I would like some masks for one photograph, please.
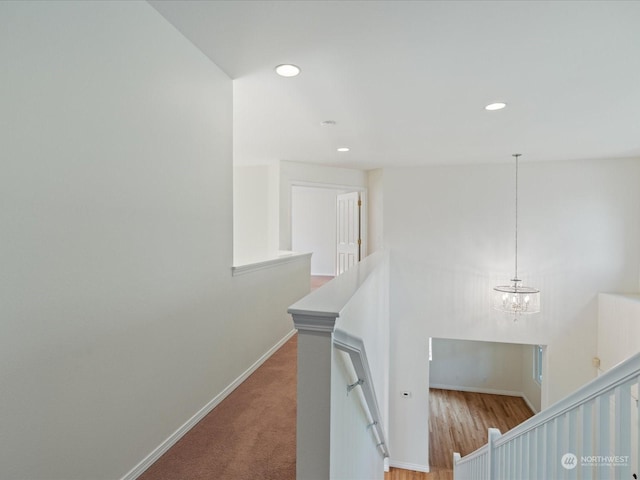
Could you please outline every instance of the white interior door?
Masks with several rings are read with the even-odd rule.
[[[351,267],[361,259],[360,211],[361,207],[360,192],[352,192],[350,193],[337,195],[337,263],[336,270],[339,275]]]

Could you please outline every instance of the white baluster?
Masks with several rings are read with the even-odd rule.
[[[597,449],[596,455],[611,455],[610,422],[611,411],[610,400],[611,396],[607,393],[599,397],[597,402],[598,404],[598,414],[596,420],[596,431],[598,436]]]
[[[531,456],[529,462],[529,477],[533,480],[539,479],[541,475],[538,471],[538,466],[540,463],[540,459],[539,457],[541,449],[541,441],[540,430],[541,429],[537,428],[532,431],[531,446],[530,450],[531,452]]]
[[[515,473],[517,462],[517,439],[509,441],[510,453],[510,464],[509,469],[507,474],[509,478],[515,478]]]
[[[495,442],[501,435],[500,430],[493,428],[489,428],[488,432],[487,459],[487,469],[485,470],[487,473],[487,479],[492,480],[496,478],[495,471],[494,461],[495,449]]]
[[[453,479],[457,479],[461,478],[461,470],[459,466],[458,468],[457,462],[461,459],[461,455],[457,452],[453,452]]]
[[[554,464],[554,470],[557,472],[555,478],[565,478],[564,472],[565,474],[566,469],[562,467],[561,462],[562,457],[567,453],[566,448],[565,436],[566,430],[565,423],[566,425],[566,415],[561,415],[555,419],[555,446],[554,451],[555,455]]]
[[[468,474],[470,479],[478,478],[478,467],[476,459],[475,459],[470,462],[469,466],[470,466]]]
[[[525,436],[520,436],[519,439],[518,457],[517,466],[517,472],[518,478],[524,479],[524,470],[525,448]]]
[[[520,462],[521,467],[520,472],[520,477],[524,480],[529,480],[530,477],[529,472],[529,466],[531,453],[530,442],[531,436],[531,432],[529,432],[524,435],[522,440]]]
[[[593,455],[595,451],[594,436],[594,429],[595,401],[590,401],[582,406],[582,450],[581,454],[584,456],[588,456]],[[583,467],[580,461],[578,467],[584,479],[594,478],[595,470],[591,467],[587,466]]]
[[[578,418],[578,409],[573,408],[568,414],[567,439],[567,451],[574,454],[579,458],[580,456],[577,447],[577,441],[579,433]],[[566,478],[569,480],[577,480],[577,468],[566,470]]]
[[[545,459],[544,457],[545,449],[545,429],[541,426],[536,429],[536,456],[534,464],[535,468],[535,474],[534,479],[543,478],[544,474],[544,467],[543,467]]]
[[[636,395],[635,404],[635,427],[637,432],[636,441],[636,456],[634,468],[636,474],[640,474],[640,401],[638,401],[638,395],[640,395],[640,375],[635,380],[635,391]]]
[[[507,474],[509,478],[515,478],[515,472],[517,461],[517,449],[516,440],[509,441],[509,448],[510,446],[509,452],[510,458],[509,469]]]
[[[618,466],[614,468],[616,478],[631,478],[631,467],[630,463],[631,445],[631,382],[619,386],[615,390],[615,420],[614,424],[616,428],[615,441],[615,446],[612,455],[623,456],[627,458],[623,465]]]
[[[521,476],[522,460],[523,456],[522,451],[522,437],[518,437],[513,440],[514,446],[514,452],[515,464],[512,470],[512,477],[510,478],[515,478],[520,479],[522,475]]]
[[[554,438],[555,428],[555,420],[553,420],[544,424],[545,434],[545,450],[544,463],[546,470],[545,474],[545,478],[551,479],[556,477],[555,470],[555,465],[553,464],[555,456],[554,452],[555,446]]]
[[[508,478],[507,474],[508,462],[508,447],[505,443],[505,445],[500,446],[501,450],[502,459],[501,464],[501,472],[499,477],[497,477],[501,480],[507,480]]]
[[[486,472],[488,469],[488,454],[482,457],[482,460],[481,471]],[[480,479],[483,477],[479,477]]]

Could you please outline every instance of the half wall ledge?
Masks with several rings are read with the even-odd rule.
[[[267,268],[297,261],[306,260],[310,261],[312,253],[300,253],[289,251],[281,251],[274,255],[261,260],[241,261],[232,266],[232,275],[235,276],[249,273]]]

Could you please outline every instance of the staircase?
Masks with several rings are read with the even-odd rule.
[[[639,416],[638,393],[640,378],[640,354],[636,354],[592,381],[569,396],[555,404],[503,435],[498,429],[489,428],[488,433],[488,443],[474,452],[462,458],[458,453],[454,453],[454,480],[478,479],[487,480],[502,479],[506,480],[573,479],[629,479],[638,478],[639,436],[638,420]]]
[[[387,253],[378,252],[290,307],[289,312],[298,331],[297,478],[362,478],[384,480],[383,470],[395,445],[388,445],[390,332],[389,311],[389,262]],[[637,479],[640,453],[638,392],[640,380],[640,354],[636,354],[601,375],[572,394],[504,434],[495,428],[488,428],[488,443],[463,458],[458,452],[453,455],[453,479],[555,480],[568,479]],[[625,358],[637,344],[638,335],[620,333],[635,331],[638,316],[614,308],[613,317],[629,318],[633,325],[622,328],[609,321],[598,335],[598,345],[613,345],[613,354],[606,349],[608,366],[611,358]],[[396,460],[391,466],[405,467],[422,466]],[[611,342],[605,334],[610,331],[616,333],[616,340]],[[609,318],[600,311],[600,318]]]

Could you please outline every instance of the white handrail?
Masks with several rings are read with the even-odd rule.
[[[389,457],[389,452],[386,443],[384,431],[381,417],[367,357],[364,343],[361,338],[351,335],[339,329],[334,329],[333,342],[335,347],[349,354],[364,395],[374,429],[378,439],[378,445],[381,449],[384,457]]]
[[[596,378],[586,384],[568,396],[537,414],[503,435],[500,440],[496,442],[496,446],[502,445],[510,440],[535,428],[539,425],[550,421],[574,409],[587,402],[596,398],[620,385],[624,384],[640,374],[640,352]]]
[[[631,478],[631,471],[637,471],[640,454],[640,433],[638,426],[640,408],[632,393],[640,386],[640,352],[619,364],[566,397],[503,435],[489,431],[490,442],[463,458],[454,453],[454,479],[469,478],[489,479],[518,477],[524,479],[547,478],[579,478],[602,474],[619,478]]]
[[[369,256],[342,274],[289,307],[298,336],[298,376],[297,443],[296,478],[330,478],[337,473],[355,472],[360,465],[365,470],[380,461],[379,469],[382,473],[383,458],[389,455],[379,404],[385,409],[387,373],[380,364],[388,360],[388,253],[381,251]],[[345,400],[331,382],[341,374],[335,367],[334,354],[338,349],[349,355],[358,379],[364,379],[362,392],[367,405],[355,406],[365,416],[357,418],[367,422],[376,441],[375,448],[370,448],[362,432],[352,431],[354,444],[343,442],[343,436],[333,435],[341,428],[334,423],[343,419],[354,420],[346,416],[354,404]],[[364,347],[365,340],[373,357],[368,361]],[[352,448],[359,454],[354,458],[349,454]],[[376,398],[373,377],[379,394],[384,395]]]

